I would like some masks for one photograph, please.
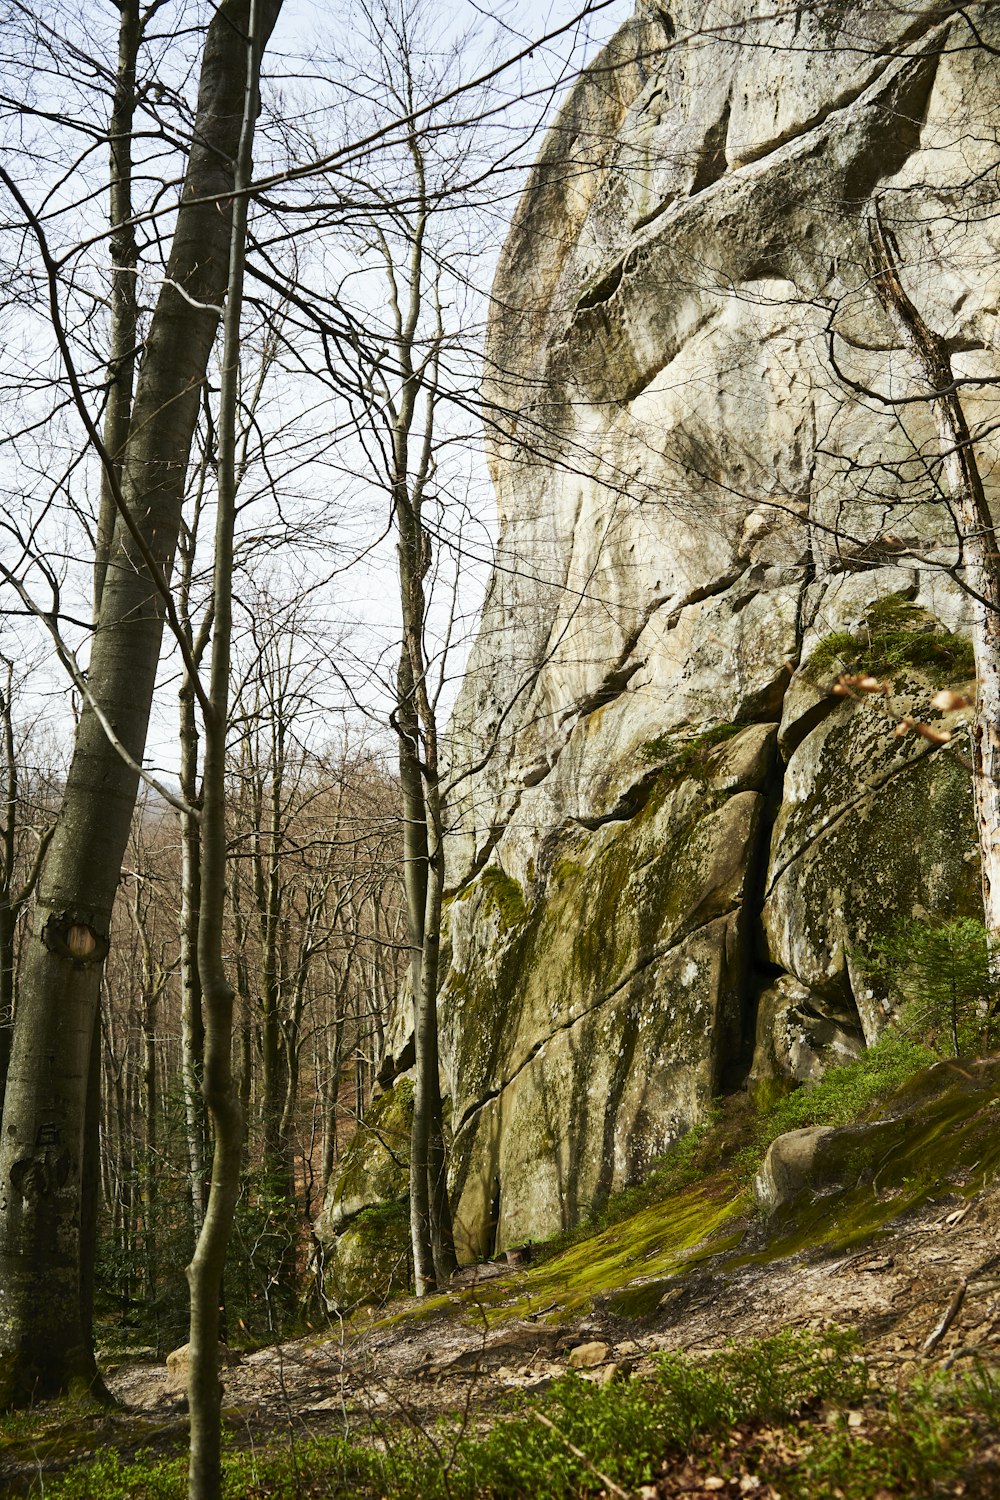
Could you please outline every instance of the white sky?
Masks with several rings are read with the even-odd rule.
[[[274,494],[249,507],[245,519],[254,559],[237,584],[237,620],[260,622],[259,587],[280,600],[306,584],[310,601],[297,614],[300,664],[311,708],[302,730],[320,739],[336,737],[344,711],[385,725],[396,652],[395,558],[385,497],[372,482],[358,438],[337,429],[336,405],[302,372],[289,371],[266,387],[260,425],[280,434],[265,464],[252,465],[243,491],[249,497],[267,472],[275,481]],[[452,441],[443,455],[435,492],[442,494],[442,529],[461,537],[461,578],[455,593],[455,556],[443,547],[435,616],[440,631],[457,606],[441,707],[453,701],[489,571],[495,511],[474,414],[475,356],[495,261],[528,161],[538,152],[538,117],[552,97],[561,98],[579,66],[623,19],[630,7],[618,0],[576,31],[540,48],[496,84],[494,104],[506,106],[472,144],[465,170],[502,154],[505,168],[477,191],[469,215],[454,209],[441,218],[441,238],[460,246],[453,261],[466,270],[442,281],[468,345],[453,364],[469,395],[466,407],[443,422]],[[14,442],[10,435],[52,403],[41,378],[59,367],[51,328],[38,304],[38,280],[19,285],[12,279],[24,302],[0,324],[0,383],[19,400],[6,404],[11,426],[0,434],[0,477],[11,518],[30,542],[56,561],[66,614],[86,620],[90,548],[79,514],[93,511],[97,465],[80,455],[80,428],[70,409]],[[371,127],[370,86],[335,55],[358,44],[363,18],[351,0],[333,7],[318,0],[287,0],[267,58],[270,75],[257,151],[258,174],[292,154],[299,161]],[[46,207],[52,243],[63,248],[104,225],[103,148],[76,134],[7,117],[3,162],[35,207]],[[470,78],[495,55],[509,55],[577,15],[579,4],[558,0],[546,9],[525,0],[503,0],[488,13],[468,0],[452,0],[425,8],[426,69]],[[367,261],[358,234],[344,236],[342,225],[295,250],[305,280],[326,294],[339,285],[369,334],[376,341],[386,312],[386,283]],[[51,723],[51,735],[67,746],[72,724],[66,682],[37,626],[16,615],[0,620],[0,651],[17,661],[28,681],[24,711]],[[67,261],[74,284],[63,305],[81,367],[99,369],[100,334],[90,337],[106,281],[107,248],[100,243]],[[176,767],[176,660],[164,654],[146,764],[169,778]],[[311,193],[335,203],[355,192],[363,200],[391,182],[371,181],[372,164],[364,161],[356,172],[273,191],[299,209]],[[192,75],[181,44],[164,41],[148,77],[174,93],[175,119],[183,121],[183,98],[193,99]],[[113,19],[111,0],[85,0],[77,16],[63,19],[85,46],[105,55]],[[41,65],[25,74],[39,104],[57,101],[68,117],[95,105]],[[155,195],[157,173],[178,171],[158,146],[149,156],[144,191]],[[28,272],[32,246],[7,233],[6,253]],[[151,253],[139,297],[149,305],[157,289],[156,256]],[[52,606],[37,569],[21,569],[42,609]],[[51,737],[36,727],[31,736],[39,762],[52,756]],[[200,13],[198,0],[175,0],[162,17]],[[0,558],[16,567],[16,548],[10,531],[0,535]],[[2,198],[1,224],[17,217],[10,198]],[[275,109],[288,111],[288,126],[272,124]],[[378,165],[391,178],[398,152]],[[252,325],[248,330],[247,367],[255,357]],[[85,654],[85,635],[65,626]],[[273,248],[277,261],[293,252],[280,243]],[[0,583],[0,597],[10,609],[10,590]],[[275,532],[277,510],[288,524]]]

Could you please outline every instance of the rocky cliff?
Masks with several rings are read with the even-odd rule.
[[[863,972],[864,946],[906,917],[981,912],[969,780],[960,748],[898,733],[885,700],[836,699],[828,691],[839,671],[872,670],[891,679],[895,714],[936,721],[935,688],[971,678],[960,565],[927,395],[872,291],[868,223],[876,201],[896,246],[907,290],[929,325],[948,341],[987,479],[995,459],[991,379],[998,374],[997,53],[1000,30],[990,7],[833,1],[798,8],[736,0],[680,0],[669,11],[643,6],[577,84],[548,137],[500,261],[485,406],[502,521],[497,566],[451,733],[450,956],[439,1006],[461,1252],[471,1258],[569,1225],[599,1196],[626,1183],[703,1113],[713,1094],[776,1075],[805,1080],[874,1039],[887,1018],[887,999]]]

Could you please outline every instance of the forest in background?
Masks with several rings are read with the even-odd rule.
[[[8,4],[4,238],[8,396],[2,577],[5,596],[0,974],[5,1092],[2,1172],[24,1189],[25,1210],[0,1215],[4,1400],[26,1401],[96,1379],[90,1326],[161,1355],[188,1335],[187,1278],[198,1308],[191,1321],[192,1496],[219,1493],[218,1341],[271,1339],[329,1313],[312,1227],[329,1179],[371,1094],[391,1008],[407,982],[416,1013],[415,1118],[411,1163],[412,1269],[419,1294],[443,1285],[453,1270],[435,1028],[450,783],[443,727],[493,549],[477,400],[486,279],[549,103],[574,74],[596,6],[551,25],[544,46],[507,16],[490,32],[390,4],[356,11],[355,55],[304,45],[277,3],[139,7],[121,0],[90,36],[91,10],[66,11],[61,27]],[[973,737],[986,891],[990,895],[996,739],[983,735],[998,678],[996,547],[975,454],[951,366],[901,287],[896,245],[875,216],[873,284],[916,367],[946,455],[936,471],[974,573],[976,672],[984,687]],[[882,684],[862,669],[840,680],[841,696],[877,697]],[[486,427],[501,430],[510,413],[485,409]]]

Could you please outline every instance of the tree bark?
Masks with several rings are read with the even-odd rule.
[[[206,1137],[202,1090],[204,1067],[204,1031],[201,984],[198,969],[198,933],[201,896],[199,820],[193,813],[184,812],[180,818],[181,852],[181,904],[179,925],[181,996],[181,1067],[192,1223],[195,1237],[201,1232],[207,1198]],[[199,805],[198,783],[198,736],[192,684],[185,679],[180,701],[181,737],[180,785],[185,800],[193,809]]]
[[[39,885],[34,925],[27,949],[4,1106],[0,1165],[0,1405],[28,1401],[94,1381],[95,1362],[83,1311],[80,1232],[87,1083],[102,967],[109,946],[111,915],[137,792],[137,775],[107,739],[98,709],[135,763],[142,761],[164,618],[161,584],[172,566],[197,407],[228,278],[233,170],[243,117],[247,72],[246,35],[249,0],[221,0],[206,34],[195,127],[167,273],[151,324],[122,465],[122,496],[133,530],[119,513],[107,567],[88,674],[88,687],[59,815]],[[270,33],[281,0],[262,0],[261,37]]]
[[[226,762],[232,634],[232,581],[237,489],[235,452],[247,211],[247,197],[241,193],[233,202],[219,410],[218,497],[213,579],[214,614],[208,703],[204,707],[205,746],[204,791],[201,825],[201,898],[198,939],[198,957],[204,1008],[205,1034],[204,1094],[215,1137],[212,1179],[205,1218],[188,1272],[190,1290],[189,1397],[190,1419],[189,1500],[217,1500],[221,1493],[221,1383],[219,1375],[220,1294],[226,1255],[239,1190],[243,1142],[243,1121],[232,1065],[234,991],[228,977],[223,954],[227,878]],[[235,181],[240,190],[251,181],[253,136],[258,107],[258,77],[262,43],[262,0],[251,0],[242,37],[244,88]]]
[[[947,345],[926,323],[901,284],[894,238],[886,228],[876,203],[869,222],[875,290],[904,347],[909,351],[928,389],[928,398],[941,445],[944,486],[961,540],[964,580],[971,597],[977,692],[972,732],[973,787],[981,867],[985,925],[995,954],[1000,935],[1000,560],[996,532],[979,471],[972,437],[955,381]]]
[[[137,59],[143,30],[138,0],[119,0],[119,54],[109,133],[110,142],[111,316],[107,402],[102,440],[116,475],[119,480],[131,418],[138,332],[137,272],[138,252],[132,216],[132,157]],[[99,607],[113,540],[117,510],[112,473],[103,473],[95,553],[94,595],[96,612]]]

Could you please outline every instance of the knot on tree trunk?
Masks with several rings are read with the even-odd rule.
[[[47,920],[42,930],[42,941],[50,951],[70,961],[76,968],[86,968],[103,962],[109,950],[109,939],[95,930],[90,924],[75,919],[68,913],[53,914]]]

